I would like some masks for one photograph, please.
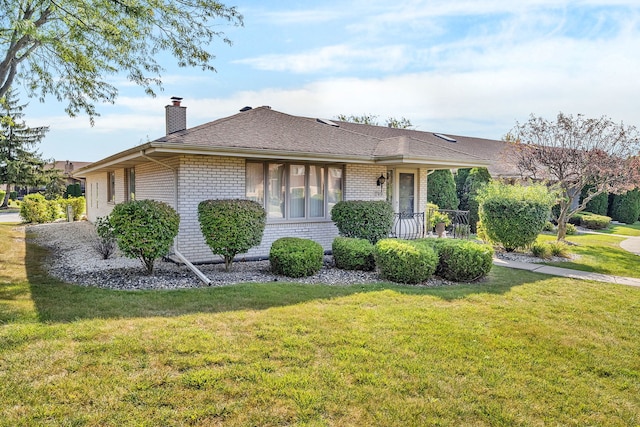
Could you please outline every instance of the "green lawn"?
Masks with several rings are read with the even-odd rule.
[[[619,235],[632,236],[640,236],[640,222],[635,222],[637,223],[631,225],[623,224],[611,224],[607,229],[599,230],[595,230],[595,231],[603,233]]]
[[[555,266],[585,271],[629,277],[640,278],[640,257],[621,248],[618,244],[626,238],[613,235],[605,234],[578,234],[580,235],[567,236],[567,241],[576,244],[569,246],[569,251],[580,256],[573,261],[553,262],[547,262],[544,264]],[[543,234],[538,237],[538,241],[555,241],[557,236],[553,235]]]
[[[496,267],[486,282],[438,288],[423,288],[380,283],[366,286],[333,286],[272,283],[177,291],[109,291],[56,283],[39,269],[43,250],[24,243],[24,233],[0,226],[0,426],[62,425],[67,426],[248,425],[371,426],[500,426],[587,425],[632,426],[640,424],[640,288],[565,279]]]

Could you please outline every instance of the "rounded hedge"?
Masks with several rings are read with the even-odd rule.
[[[580,216],[580,225],[586,228],[591,229],[603,229],[608,227],[611,221],[611,217],[601,215],[585,214]]]
[[[494,252],[490,245],[477,243],[472,241],[455,239],[424,239],[419,242],[433,247],[437,254],[439,259],[438,265],[436,269],[436,275],[448,280],[459,282],[469,282],[478,280],[486,276],[492,268]]]
[[[262,205],[254,201],[242,199],[225,199],[223,200],[206,200],[199,203],[198,208],[198,217],[202,233],[207,244],[214,254],[222,256],[225,262],[225,269],[229,270],[236,255],[246,252],[253,247],[261,243],[266,223],[266,213]]]
[[[119,248],[125,256],[140,259],[147,273],[152,274],[155,260],[168,254],[175,237],[177,236],[179,228],[179,216],[175,210],[166,203],[152,200],[134,200],[115,205],[109,217],[109,222],[112,227]]]
[[[336,237],[332,244],[332,252],[335,265],[338,269],[371,271],[375,268],[374,247],[368,240],[364,239],[341,237]]]
[[[295,278],[309,276],[316,274],[322,268],[324,252],[321,245],[311,240],[293,237],[285,237],[277,240],[272,244],[269,257],[271,269],[273,273]]]
[[[55,200],[47,200],[44,195],[37,193],[33,193],[25,196],[20,206],[20,210],[19,214],[23,221],[27,223],[45,223],[54,221],[62,216],[59,203]]]
[[[331,209],[331,218],[335,223],[341,236],[365,239],[374,244],[379,240],[388,237],[393,226],[394,216],[394,212],[391,204],[385,201],[340,201]]]
[[[492,182],[480,190],[478,198],[480,203],[479,216],[485,231],[491,241],[499,243],[508,251],[512,251],[517,248],[531,245],[543,229],[550,215],[555,198],[549,191],[547,187],[541,184],[532,184],[527,186],[517,185],[508,185],[498,182]]]
[[[396,282],[414,284],[423,282],[431,277],[435,272],[438,262],[438,257],[435,251],[430,247],[419,242],[399,239],[382,239],[374,246],[374,257],[381,276],[386,279]]]

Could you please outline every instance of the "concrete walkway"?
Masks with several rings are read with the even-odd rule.
[[[493,264],[498,266],[525,270],[545,274],[570,278],[597,281],[631,286],[640,287],[640,278],[632,278],[589,272],[571,269],[543,265],[525,262],[514,261],[498,259],[494,259]]]
[[[4,210],[0,210],[0,222],[3,223],[21,223],[22,219],[17,211]]]

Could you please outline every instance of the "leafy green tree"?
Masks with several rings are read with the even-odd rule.
[[[459,203],[456,192],[456,187],[452,172],[448,169],[441,170],[436,170],[432,173],[428,175],[427,184],[427,202],[437,205],[439,208],[447,210],[454,210],[458,208]]]
[[[22,119],[24,115],[23,111],[26,105],[19,105],[14,91],[10,91],[0,98],[0,183],[7,184],[9,190],[13,186],[31,186],[40,184],[45,173],[43,169],[45,162],[36,150],[36,146],[40,143],[48,130],[48,127],[29,128]],[[10,191],[6,193],[0,207],[7,207]]]
[[[587,203],[584,210],[598,215],[607,215],[608,211],[609,199],[609,195],[607,192],[603,192],[594,197],[589,201]],[[587,186],[582,189],[580,203],[585,199],[588,195],[591,190],[591,186]]]
[[[0,0],[0,97],[5,95],[16,79],[24,83],[30,95],[43,99],[48,95],[67,102],[65,110],[72,117],[83,111],[92,119],[97,115],[94,104],[114,101],[118,91],[109,81],[114,74],[123,73],[133,83],[140,86],[150,95],[154,95],[154,87],[161,86],[161,75],[165,68],[156,60],[163,51],[172,55],[181,67],[197,67],[207,70],[215,70],[211,63],[215,56],[210,50],[214,39],[221,38],[226,43],[232,43],[219,31],[218,20],[222,19],[237,25],[242,25],[242,17],[234,7],[228,7],[215,0],[94,0]]]

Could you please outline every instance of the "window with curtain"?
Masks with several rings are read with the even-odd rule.
[[[280,163],[246,162],[246,197],[264,205],[269,218],[278,219],[290,219],[323,218],[327,217],[333,205],[342,199],[342,167],[310,164],[290,164]]]
[[[125,200],[135,200],[135,169],[131,168],[129,169],[125,169],[126,184],[127,192],[125,195]]]

